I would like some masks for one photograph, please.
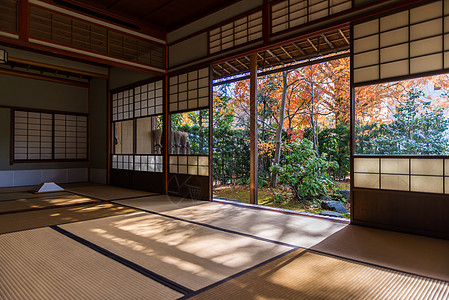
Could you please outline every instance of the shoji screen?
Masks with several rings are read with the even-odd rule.
[[[395,158],[382,158],[378,157],[368,158],[356,158],[354,160],[354,187],[361,188],[417,192],[445,194],[449,194],[449,159],[427,157],[419,158],[405,158],[401,157]]]
[[[114,122],[114,153],[112,156],[112,168],[115,169],[162,173],[163,172],[162,161],[162,144],[161,146],[162,132],[163,94],[163,80],[142,84],[127,90],[112,94],[112,119]]]
[[[169,135],[170,139],[169,158],[169,181],[168,186],[170,194],[186,197],[209,200],[210,178],[210,161],[209,157],[210,149],[210,129],[211,131],[210,115],[211,77],[209,68],[202,68],[169,77],[169,110],[170,114],[171,130]]]
[[[283,0],[285,1],[280,1],[272,5],[271,22],[272,20],[272,33],[276,33],[320,19],[352,8],[352,0]]]
[[[380,17],[353,25],[353,50],[354,84],[364,84],[378,80],[392,79],[420,74],[433,71],[439,71],[449,68],[449,1],[438,1],[423,5]]]
[[[14,110],[13,117],[14,130],[13,135],[14,153],[13,157],[14,161],[67,160],[87,160],[88,156],[88,119],[87,115],[68,114],[48,112]]]
[[[211,54],[217,52],[253,41],[263,38],[262,11],[258,11],[248,15],[209,31],[209,51]]]

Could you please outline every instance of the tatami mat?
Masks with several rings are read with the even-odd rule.
[[[112,186],[106,185],[90,185],[88,186],[78,186],[68,187],[64,190],[72,192],[73,193],[108,201],[122,199],[149,196],[156,195],[158,194],[149,192],[130,189]]]
[[[0,235],[0,260],[1,264],[0,281],[0,299],[143,299],[177,299],[182,295],[123,265],[76,242],[49,228],[31,230]]]
[[[349,225],[316,245],[312,249],[344,257],[413,273],[449,281],[449,240],[444,240],[383,230],[353,225]]]
[[[0,193],[0,202],[4,201],[8,201],[22,199],[28,199],[43,198],[56,197],[63,196],[72,195],[72,193],[66,192],[58,192],[44,193],[40,194],[24,191],[22,192],[16,192]]]
[[[98,204],[90,204],[71,207],[66,207],[40,210],[0,215],[0,233],[3,233],[40,227],[49,226],[71,222],[93,219],[135,212],[136,210],[111,203],[100,203]]]
[[[367,265],[316,253],[305,250],[298,250],[281,258],[210,289],[209,289],[190,299],[308,299],[345,299],[418,299],[449,299],[449,283]]]
[[[117,203],[147,210],[161,212],[167,215],[195,222],[198,222],[222,228],[229,230],[236,231],[286,243],[296,245],[300,247],[310,247],[320,242],[329,236],[348,225],[328,220],[256,209],[238,207],[231,204],[225,204],[205,201],[199,206],[195,201],[175,197],[171,197],[167,200],[167,196],[154,196],[147,200],[135,199],[116,201]],[[186,207],[179,205],[173,205],[173,203],[184,203]],[[162,201],[167,201],[168,205],[164,206]],[[161,201],[157,206],[153,205],[157,201]],[[194,205],[186,205],[191,202]],[[169,205],[172,209],[166,209]]]
[[[289,247],[230,233],[146,213],[136,213],[125,215],[63,225],[59,227],[111,252],[193,290],[199,289],[293,249]]]
[[[82,196],[69,194],[62,196],[42,197],[38,198],[24,199],[13,200],[0,202],[0,214],[4,214],[4,213],[24,210],[43,209],[47,207],[55,207],[60,206],[75,205],[90,202],[97,202],[100,200],[96,200]]]
[[[121,200],[113,201],[115,203],[132,206],[137,208],[150,210],[156,212],[166,212],[183,208],[199,205],[205,205],[210,203],[210,201],[198,200],[191,199],[178,197],[167,195],[154,195],[156,196],[138,198],[125,200]]]

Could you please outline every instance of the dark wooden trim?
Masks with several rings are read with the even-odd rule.
[[[212,78],[213,74],[212,67],[209,67],[209,150],[209,201],[212,201],[213,197],[213,131],[214,125],[213,127],[214,121],[213,116],[214,112],[213,105],[213,91]]]
[[[449,212],[449,195],[445,194],[441,194],[410,192],[378,190],[355,188],[353,192],[356,199],[354,209],[353,224],[357,224],[410,233],[441,238],[449,239],[449,219],[446,217]]]
[[[67,72],[93,77],[102,78],[106,79],[109,77],[107,75],[93,72],[84,71],[82,70],[69,68],[53,65],[22,59],[9,56],[8,61],[31,65],[33,66],[47,68]]]
[[[258,204],[258,146],[257,115],[257,55],[253,53],[250,57],[250,121],[250,204]]]
[[[209,109],[209,105],[207,106],[198,107],[194,108],[188,109],[170,112],[169,113],[170,115],[175,114],[185,113],[190,112],[196,111],[207,110]]]
[[[272,7],[269,1],[270,0],[263,0],[262,12],[262,16],[263,36],[263,40],[265,44],[270,42],[271,40],[271,23]]]
[[[258,76],[263,76],[271,74],[273,74],[281,72],[285,70],[289,70],[296,69],[302,67],[318,64],[324,62],[332,61],[335,60],[348,57],[350,56],[350,53],[344,53],[337,55],[333,56],[306,62],[288,66],[280,68],[269,70],[264,72],[260,72],[259,71]],[[216,85],[220,85],[239,81],[244,80],[250,79],[250,75],[247,75],[232,79],[218,82],[214,83],[214,87]]]
[[[34,108],[24,107],[16,106],[4,105],[0,105],[0,108],[7,108],[13,110],[17,110],[31,112],[51,113],[56,114],[76,115],[87,116],[89,116],[89,113],[77,112],[63,111],[57,110],[53,110]]]
[[[149,27],[143,26],[140,24],[134,24],[144,30],[137,30],[129,28],[125,28],[124,26],[102,19],[96,17],[79,11],[72,10],[66,7],[57,4],[53,1],[45,0],[40,0],[52,5],[74,13],[93,19],[119,27],[125,30],[133,31],[140,34],[143,34],[155,39],[164,40],[164,36],[165,34],[159,31],[155,31],[161,36],[153,36],[153,30],[151,27],[151,33],[148,31]],[[147,41],[160,45],[164,45],[164,44],[133,35],[117,29],[111,28],[107,26],[92,22],[85,19],[70,15],[62,12],[56,11],[50,8],[34,4],[29,4],[29,5],[57,14],[62,15],[81,21],[110,30],[132,37],[133,37]],[[88,7],[78,2],[76,5],[83,6],[88,9],[102,14],[111,16],[112,17],[128,23],[133,24],[133,21],[124,18],[109,14],[105,11],[101,11],[91,7]]]
[[[353,26],[351,23],[350,28],[350,219],[351,225],[354,221],[354,163],[355,141],[355,96],[354,79],[353,81],[354,75],[354,70],[353,63],[354,59],[353,48]]]
[[[61,78],[37,74],[25,72],[0,68],[0,74],[10,75],[15,76],[31,79],[39,80],[56,83],[75,86],[86,88],[88,88],[89,84],[88,82],[83,82],[72,80]]]
[[[88,170],[88,182],[92,181],[91,180],[91,151],[90,147],[91,145],[90,141],[91,137],[91,124],[90,120],[91,102],[90,92],[91,90],[90,84],[89,82],[88,93],[88,108],[87,127],[87,150]]]
[[[111,152],[113,143],[112,145],[111,125],[112,127],[111,117],[112,113],[111,104],[112,101],[110,89],[110,69],[108,69],[107,90],[107,97],[106,101],[107,109],[106,115],[107,114],[106,120],[107,124],[106,123],[107,129],[107,180],[107,184],[110,184],[111,170],[111,163],[112,157]]]
[[[86,159],[44,159],[40,160],[14,160],[14,164],[19,163],[51,163],[68,162],[88,162],[88,160]]]
[[[0,36],[0,43],[4,43],[12,46],[13,47],[19,47],[29,51],[39,52],[47,55],[59,57],[63,56],[68,57],[75,61],[84,60],[93,63],[97,64],[101,64],[104,66],[114,66],[128,69],[141,72],[152,74],[159,76],[163,75],[163,72],[155,71],[144,68],[126,64],[126,60],[118,58],[112,58],[119,61],[109,60],[75,52],[61,49],[54,47],[47,46],[18,39],[15,39],[3,36]],[[132,63],[137,64],[139,63],[130,61]],[[107,55],[101,54],[103,56],[108,57]],[[90,51],[83,50],[82,51],[88,52]],[[45,41],[43,42],[50,43]]]
[[[29,37],[29,1],[27,0],[21,0],[17,2],[18,4],[18,17],[17,15],[18,25],[19,39],[24,41],[28,41]]]
[[[9,138],[10,146],[10,165],[13,165],[14,163],[14,137],[15,139],[14,132],[14,111],[16,111],[12,108],[11,110],[10,108],[10,140]],[[0,106],[1,108],[5,108],[1,106]]]

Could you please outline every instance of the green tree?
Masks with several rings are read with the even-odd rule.
[[[310,201],[314,202],[318,200],[320,196],[327,195],[334,189],[335,183],[331,178],[328,172],[329,168],[338,168],[337,162],[330,162],[324,158],[318,157],[314,148],[313,144],[309,139],[304,139],[292,143],[288,146],[291,154],[284,157],[278,165],[273,166],[271,170],[278,174],[280,183],[287,186],[291,189],[296,200],[301,201],[306,204]]]
[[[441,108],[433,108],[431,102],[422,99],[424,95],[421,90],[414,88],[409,91],[406,96],[403,105],[397,107],[390,124],[374,124],[361,126],[357,126],[357,134],[356,145],[357,153],[366,154],[397,154],[420,155],[445,155],[449,149],[449,145],[447,135],[447,130],[449,127],[449,122],[446,118]]]

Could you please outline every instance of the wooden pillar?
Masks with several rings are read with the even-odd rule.
[[[257,54],[252,54],[250,57],[250,204],[258,204],[258,143],[257,120],[257,101],[256,97],[257,89]]]

